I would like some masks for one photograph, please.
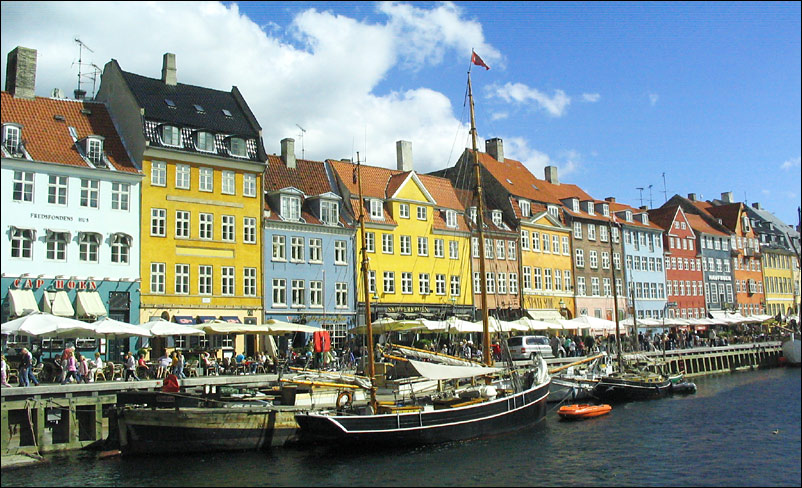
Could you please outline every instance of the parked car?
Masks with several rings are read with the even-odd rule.
[[[525,335],[523,336],[517,336],[508,338],[507,343],[513,360],[531,359],[538,355],[547,358],[553,358],[554,356],[548,337],[544,336],[535,336]]]

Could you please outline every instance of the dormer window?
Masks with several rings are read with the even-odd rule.
[[[520,208],[522,216],[523,217],[529,217],[531,214],[531,209],[530,202],[525,200],[521,200],[519,203]]]
[[[625,220],[628,222],[632,222],[632,212],[628,210],[625,213]]]
[[[549,205],[548,208],[548,212],[551,216],[555,218],[559,218],[559,211],[558,207],[553,205]]]
[[[196,134],[196,148],[201,151],[208,152],[216,152],[215,143],[215,139],[214,134],[206,131],[197,131]]]
[[[457,226],[457,213],[453,210],[446,210],[445,214],[446,216],[446,223],[447,227],[452,228],[456,228]]]
[[[500,210],[493,210],[491,214],[493,224],[497,226],[500,226],[502,222],[502,211]]]
[[[198,104],[194,104],[193,106],[197,113],[205,113],[205,112],[204,108],[200,105]]]
[[[103,163],[103,138],[96,136],[91,136],[86,138],[86,155],[90,162],[96,165]]]
[[[21,134],[22,126],[15,124],[5,124],[3,127],[3,146],[12,154],[16,154],[20,152],[21,138]]]
[[[579,204],[579,200],[577,199],[573,199],[571,200],[572,204],[572,211],[578,213],[580,210]]]
[[[471,220],[475,225],[477,221],[477,208],[475,207],[470,207],[469,210],[469,216]]]
[[[223,114],[226,118],[230,118],[232,117],[232,113],[228,110],[227,109],[223,109],[221,110]]]
[[[247,157],[247,150],[245,140],[242,138],[236,137],[232,137],[227,141],[229,142],[228,146],[229,152],[232,156],[239,157]]]
[[[162,144],[169,146],[178,147],[182,147],[181,140],[181,133],[179,128],[175,126],[168,125],[164,125],[161,130],[161,134]]]
[[[609,211],[609,205],[607,204],[603,204],[602,208],[603,212],[603,214],[605,217],[609,217],[610,216]]]
[[[170,99],[164,99],[165,104],[166,104],[169,108],[174,109],[176,108],[176,105],[174,101]]]
[[[648,214],[644,213],[645,214],[641,214],[642,218],[642,223],[644,224],[648,224],[649,222],[648,218]]]
[[[587,213],[590,215],[595,215],[594,205],[593,202],[587,202]]]
[[[288,195],[283,195],[280,197],[281,215],[284,220],[297,221],[301,220],[301,201],[300,197]]]
[[[382,201],[378,199],[372,199],[369,201],[370,209],[370,218],[375,219],[383,220],[384,218],[383,208]]]
[[[337,202],[330,201],[324,200],[320,200],[320,212],[321,220],[327,225],[336,225],[339,223],[338,206]]]

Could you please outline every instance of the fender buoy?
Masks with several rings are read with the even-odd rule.
[[[346,407],[350,407],[353,401],[353,393],[349,390],[341,392],[338,396],[336,400],[336,406],[338,409],[342,409]]]

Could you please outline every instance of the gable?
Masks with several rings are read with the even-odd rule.
[[[420,180],[414,173],[410,173],[393,194],[388,196],[392,199],[425,203],[434,204],[436,203]]]

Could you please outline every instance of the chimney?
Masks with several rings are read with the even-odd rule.
[[[616,202],[615,197],[606,197],[605,200],[606,201],[610,203],[614,203]]]
[[[294,139],[290,138],[286,138],[281,140],[281,157],[285,164],[287,168],[296,168],[296,158],[294,150]]]
[[[688,195],[688,199],[691,201],[697,201],[697,197],[696,193],[689,193]]]
[[[545,166],[545,177],[546,181],[555,185],[559,185],[558,171],[556,166]]]
[[[163,56],[162,79],[161,77],[162,82],[167,85],[174,86],[177,84],[177,78],[176,61],[175,54],[171,53],[165,53]]]
[[[721,195],[721,200],[726,203],[733,203],[733,193],[731,192],[722,192]]]
[[[641,210],[648,210],[648,206],[647,205],[643,205],[638,208]]]
[[[400,140],[396,142],[397,168],[400,171],[413,171],[412,144],[410,141],[404,141]]]
[[[753,202],[752,207],[758,210],[763,210],[763,209],[759,202]]]
[[[494,138],[485,141],[485,152],[491,156],[496,160],[500,162],[504,162],[503,142],[501,138]]]
[[[74,92],[74,96],[75,100],[82,100],[85,98],[86,92],[85,90],[79,89],[75,89]]]
[[[36,72],[37,50],[18,46],[7,54],[7,70],[5,90],[13,96],[17,98],[29,98],[31,99],[35,97],[35,84]]]

